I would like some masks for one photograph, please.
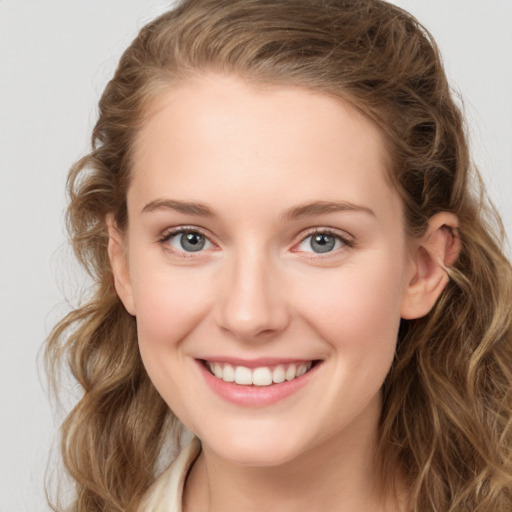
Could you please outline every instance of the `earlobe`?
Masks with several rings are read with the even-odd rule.
[[[115,288],[118,295],[127,310],[131,315],[135,315],[132,286],[129,271],[128,259],[125,250],[123,240],[123,235],[117,226],[112,214],[108,214],[106,220],[109,238],[108,241],[108,254],[113,275]]]
[[[401,316],[405,319],[411,319],[423,317],[430,311],[441,294],[449,280],[447,269],[454,264],[460,251],[460,240],[458,236],[458,219],[454,214],[447,212],[440,212],[430,219],[426,233],[416,244],[412,257],[413,269],[413,274],[408,284],[402,305]]]

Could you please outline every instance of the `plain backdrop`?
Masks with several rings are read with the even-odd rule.
[[[170,2],[154,0],[0,0],[0,512],[47,512],[43,483],[49,452],[56,438],[57,427],[47,395],[40,363],[41,346],[52,325],[68,310],[68,302],[76,299],[81,280],[66,246],[63,221],[65,177],[69,166],[88,149],[90,132],[96,116],[96,103],[121,53],[142,25],[166,9]],[[395,0],[397,4],[409,10],[423,22],[439,43],[452,84],[463,95],[470,128],[473,157],[483,174],[491,196],[502,213],[507,231],[512,232],[512,117],[512,0]],[[74,399],[70,386],[69,403]]]

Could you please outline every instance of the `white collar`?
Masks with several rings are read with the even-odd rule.
[[[201,449],[199,441],[195,436],[187,447],[183,449],[177,457],[164,472],[160,474],[145,494],[139,508],[139,512],[182,512],[182,502],[184,485],[189,469],[199,454]]]

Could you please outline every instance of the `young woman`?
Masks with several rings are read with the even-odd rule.
[[[69,229],[77,255],[95,279],[96,289],[88,302],[61,321],[48,340],[47,356],[50,368],[67,363],[85,393],[62,427],[64,464],[76,483],[75,511],[348,511],[509,511],[512,506],[512,385],[511,268],[500,247],[499,220],[479,190],[478,174],[470,165],[462,117],[450,94],[437,49],[427,31],[409,14],[381,0],[187,0],[145,27],[125,53],[100,102],[100,115],[93,133],[93,150],[72,168],[69,178]],[[176,458],[169,443],[179,448],[183,424],[194,436]]]

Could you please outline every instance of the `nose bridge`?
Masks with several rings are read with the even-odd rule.
[[[288,307],[279,287],[278,269],[266,250],[254,246],[240,251],[235,251],[230,259],[226,273],[224,296],[219,313],[219,325],[237,337],[248,340],[265,339],[283,330],[288,322]]]

